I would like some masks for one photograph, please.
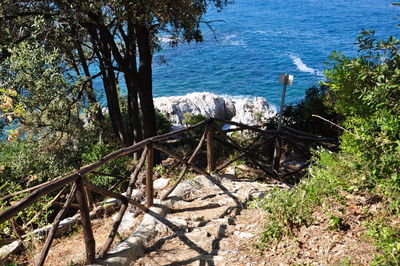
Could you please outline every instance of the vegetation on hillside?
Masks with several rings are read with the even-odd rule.
[[[7,132],[0,141],[0,208],[3,209],[27,194],[5,199],[5,195],[45,182],[99,159],[122,145],[129,145],[146,137],[167,132],[170,127],[170,122],[153,108],[151,88],[151,61],[153,52],[157,49],[157,37],[160,32],[172,33],[171,44],[176,45],[178,41],[201,41],[199,25],[209,2],[223,8],[227,1],[200,1],[194,6],[191,1],[139,1],[132,4],[125,1],[84,1],[79,4],[66,5],[64,1],[32,1],[7,2],[0,4],[0,14],[9,14],[1,20],[0,57],[0,132]],[[336,52],[332,54],[324,83],[318,88],[311,88],[301,103],[285,108],[285,123],[296,129],[326,137],[341,137],[340,152],[332,153],[321,148],[314,150],[308,174],[294,189],[287,191],[277,190],[267,198],[255,203],[267,210],[268,216],[260,246],[265,248],[275,240],[295,236],[300,227],[313,224],[315,211],[324,213],[331,222],[331,230],[342,230],[342,216],[331,214],[330,209],[341,205],[345,211],[357,198],[364,218],[365,238],[373,242],[380,250],[375,259],[376,264],[400,264],[400,45],[400,41],[393,38],[383,41],[377,40],[372,31],[365,31],[358,39],[359,57],[351,58]],[[14,220],[0,225],[0,239],[17,237],[12,227],[30,224],[30,228],[21,228],[27,231],[48,223],[55,209],[47,205],[45,199],[28,208]],[[103,167],[100,172],[122,176],[130,172],[133,158],[121,158]],[[92,79],[101,77],[107,98],[108,112],[103,113],[94,93]],[[107,188],[117,182],[116,178],[89,176],[94,184]],[[119,90],[120,83],[119,74],[123,75],[128,94],[121,97]],[[195,124],[205,117],[189,115],[184,118],[187,125]],[[312,116],[317,114],[344,127],[344,131]],[[93,63],[100,69],[93,73]],[[220,153],[225,151],[218,147]]]
[[[154,108],[152,96],[152,54],[160,48],[159,34],[170,35],[171,45],[176,45],[180,42],[203,41],[200,27],[208,5],[214,5],[221,10],[228,2],[223,0],[187,1],[82,1],[78,2],[23,0],[19,1],[1,1],[0,6],[0,197],[0,206],[2,210],[27,193],[11,198],[3,199],[5,195],[48,181],[97,160],[122,146],[127,146],[151,136],[169,131],[172,123]],[[41,211],[45,211],[41,218],[31,223],[31,228],[23,228],[28,231],[48,222],[55,208],[51,207],[46,211],[45,203],[40,201],[27,211],[20,214],[15,220],[18,226],[23,226]],[[122,176],[128,175],[133,158],[117,160],[104,166],[99,172]],[[108,187],[117,182],[116,178],[89,176],[95,184]],[[0,239],[15,237],[10,223],[0,224]],[[102,91],[106,97],[106,112],[96,93]],[[103,82],[94,89],[94,78]],[[122,95],[120,87],[126,87],[127,95]]]
[[[324,99],[329,98],[330,107],[341,117],[341,125],[347,129],[341,133],[340,153],[332,153],[322,149],[315,150],[312,165],[309,169],[308,177],[302,180],[294,189],[287,191],[276,191],[267,198],[256,203],[267,211],[267,220],[260,246],[265,248],[274,241],[286,237],[295,236],[300,227],[311,225],[315,218],[313,214],[318,211],[324,213],[331,221],[333,229],[339,230],[342,217],[330,215],[330,209],[338,205],[347,211],[356,198],[361,199],[358,203],[361,207],[360,213],[366,217],[363,223],[365,230],[365,238],[370,240],[378,247],[379,253],[375,255],[374,263],[388,265],[399,264],[400,252],[400,88],[400,66],[399,41],[392,37],[385,41],[380,41],[375,38],[373,31],[364,31],[358,39],[359,57],[349,58],[340,53],[332,53],[330,66],[325,74],[327,79],[323,87],[327,89]],[[375,203],[378,208],[371,208]]]
[[[69,70],[63,73],[67,81],[80,79],[84,82],[74,97],[86,100],[92,113],[92,118],[99,128],[103,128],[104,120],[93,86],[92,80],[98,77],[102,78],[102,87],[95,90],[103,89],[109,112],[108,120],[119,143],[125,146],[157,134],[156,117],[152,95],[152,61],[154,52],[161,48],[159,38],[160,34],[170,36],[170,45],[176,45],[180,42],[202,41],[201,24],[208,5],[213,4],[220,10],[227,4],[227,0],[177,1],[121,1],[91,1],[87,0],[78,2],[45,0],[23,0],[19,1],[1,1],[0,6],[0,62],[15,55],[14,47],[23,44],[33,47],[38,46],[46,53],[56,52],[61,62],[61,66]],[[127,106],[129,120],[128,124],[123,123],[121,105]],[[126,86],[127,94],[123,100],[119,96],[118,91],[121,86]],[[34,67],[32,74],[38,78]],[[65,105],[66,109],[74,107]]]

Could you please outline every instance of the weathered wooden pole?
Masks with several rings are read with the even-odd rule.
[[[56,232],[63,216],[67,211],[71,203],[74,198],[76,191],[76,184],[72,185],[72,186],[70,194],[67,197],[67,199],[62,208],[59,212],[54,220],[51,230],[50,230],[38,259],[35,264],[37,266],[41,266],[43,265],[45,261],[50,248],[55,237]]]
[[[207,139],[207,164],[208,172],[211,172],[215,170],[215,166],[214,149],[214,142],[213,138],[214,128],[214,121],[211,121],[208,126]]]
[[[87,204],[90,212],[93,208],[93,203],[90,196],[90,191],[87,190],[85,186],[84,188],[85,196],[87,200]]]
[[[154,150],[151,144],[148,147],[148,151],[146,161],[146,207],[150,208],[153,204],[153,168]]]
[[[289,84],[289,74],[282,74],[281,77],[280,81],[283,85],[282,91],[281,102],[279,116],[278,126],[278,130],[280,130],[282,126],[283,114],[283,110],[285,102],[286,89],[288,84]]]
[[[77,189],[76,192],[76,198],[78,202],[81,215],[81,221],[83,229],[84,237],[86,252],[86,264],[93,264],[95,261],[95,240],[93,234],[87,202],[85,191],[80,177],[76,182]]]
[[[107,253],[112,244],[117,233],[121,222],[126,211],[129,205],[122,200],[121,199],[122,204],[119,211],[117,215],[114,223],[108,237],[100,251],[99,256],[99,258],[103,258]],[[138,176],[146,160],[148,150],[146,145],[143,152],[142,152],[140,160],[130,178],[126,193],[126,198],[127,196],[128,201],[131,200],[131,196]],[[142,208],[143,207],[139,206],[138,207],[142,209]]]
[[[293,80],[293,76],[292,76],[288,74],[281,74],[280,77],[280,82],[283,86],[282,91],[282,95],[280,108],[278,124],[278,130],[280,130],[282,126],[283,118],[283,111],[285,100],[286,91],[287,85],[292,85]],[[279,170],[281,154],[281,149],[282,141],[280,137],[281,136],[276,136],[274,153],[272,165],[275,172],[278,172]]]
[[[165,200],[168,196],[178,185],[183,179],[189,167],[188,165],[185,165],[183,169],[180,174],[179,178],[177,180],[172,186],[161,198],[161,200]],[[201,148],[205,141],[206,137],[208,133],[208,126],[207,126],[197,146],[195,150],[191,156],[188,161],[188,164],[191,164],[194,160],[197,154],[200,152]]]

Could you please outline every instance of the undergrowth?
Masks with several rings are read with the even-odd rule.
[[[308,177],[304,178],[297,186],[289,190],[275,189],[268,197],[254,201],[250,205],[250,207],[261,207],[267,212],[264,231],[257,245],[258,248],[265,249],[275,242],[285,237],[295,237],[300,227],[312,225],[314,221],[313,214],[317,211],[328,214],[331,207],[339,205],[348,207],[351,194],[371,198],[377,195],[382,207],[378,213],[367,213],[368,218],[362,225],[366,229],[364,238],[372,242],[378,249],[379,253],[375,255],[373,263],[377,265],[396,265],[400,263],[400,223],[398,207],[398,201],[400,193],[393,191],[393,187],[377,179],[370,175],[369,169],[360,158],[355,158],[348,154],[332,154],[327,151],[319,151],[314,154],[315,164],[310,167]],[[340,218],[330,215],[330,230],[337,230],[340,223]]]
[[[285,237],[295,237],[298,229],[303,226],[310,226],[313,222],[313,215],[319,212],[327,215],[330,220],[328,230],[340,230],[341,219],[331,211],[336,206],[350,207],[353,198],[364,198],[363,214],[366,218],[362,225],[365,232],[363,238],[374,244],[378,251],[372,262],[373,265],[400,265],[400,123],[400,66],[399,41],[392,37],[385,41],[376,41],[373,31],[364,31],[358,39],[360,56],[355,58],[349,58],[339,53],[332,53],[330,69],[325,72],[327,80],[324,84],[330,89],[327,93],[336,112],[346,119],[340,124],[347,128],[341,136],[340,152],[335,154],[321,150],[314,152],[313,163],[306,178],[291,190],[275,190],[268,198],[251,203],[263,208],[267,211],[265,229],[258,247],[267,249],[272,243]],[[369,201],[380,207],[373,210],[368,208]]]

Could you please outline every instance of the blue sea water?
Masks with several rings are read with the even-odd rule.
[[[381,39],[392,35],[399,36],[398,17],[400,9],[391,5],[392,1],[386,0],[291,0],[236,0],[221,12],[210,7],[205,20],[222,20],[226,21],[212,23],[217,40],[207,26],[203,24],[204,39],[202,43],[181,44],[175,48],[168,46],[168,36],[161,36],[163,49],[154,56],[154,70],[153,74],[154,86],[153,93],[155,97],[163,96],[182,95],[192,92],[210,92],[221,95],[244,96],[261,96],[276,105],[280,103],[281,87],[278,82],[280,73],[289,73],[294,75],[294,85],[288,88],[287,102],[294,102],[304,97],[304,91],[322,80],[326,62],[329,55],[334,50],[341,51],[350,56],[356,55],[357,49],[354,43],[361,30],[374,28]],[[161,58],[167,61],[161,64]]]

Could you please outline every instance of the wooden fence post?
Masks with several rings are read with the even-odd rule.
[[[276,173],[279,171],[281,155],[281,150],[282,142],[281,137],[277,135],[275,138],[275,147],[274,152],[272,165],[273,169]]]
[[[51,229],[49,232],[39,257],[35,264],[35,266],[42,266],[44,263],[46,259],[47,255],[55,237],[56,232],[63,216],[67,211],[73,200],[75,196],[76,190],[76,185],[74,184],[73,183],[70,194],[67,197],[66,201],[59,212],[55,218]]]
[[[81,221],[83,229],[85,243],[86,251],[86,264],[93,264],[95,261],[95,240],[93,234],[87,202],[86,196],[82,182],[80,177],[76,182],[77,187],[76,194],[76,198],[78,202],[81,215]]]
[[[154,148],[150,145],[149,144],[148,151],[146,162],[146,207],[150,208],[153,204],[153,166]]]
[[[208,172],[211,172],[215,170],[215,166],[214,149],[213,132],[214,134],[214,121],[213,121],[208,124],[207,140],[207,164]]]

